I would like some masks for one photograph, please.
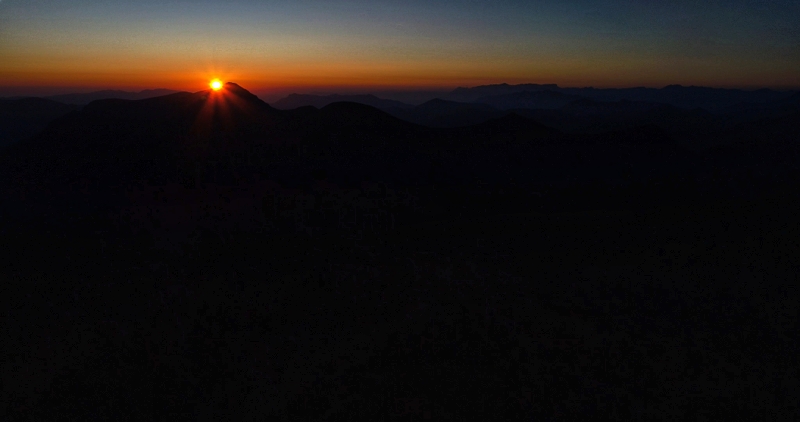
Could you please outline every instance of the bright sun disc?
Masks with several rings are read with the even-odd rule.
[[[223,84],[219,79],[215,79],[210,82],[210,86],[214,91],[219,90],[222,88]]]

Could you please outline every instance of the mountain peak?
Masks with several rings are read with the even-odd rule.
[[[233,82],[226,82],[223,87],[226,91],[232,92],[238,95],[243,95],[247,96],[247,95],[255,97],[256,96],[248,91],[248,90]]]
[[[242,87],[236,83],[232,82],[226,82],[223,87],[223,91],[224,90],[249,103],[257,104],[259,107],[272,108],[268,104],[246,89]]]
[[[227,82],[223,85],[227,88],[225,89],[237,89],[245,91],[247,91],[235,82]]]

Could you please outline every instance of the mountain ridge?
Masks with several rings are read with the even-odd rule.
[[[383,109],[388,107],[411,108],[411,105],[398,101],[381,98],[371,94],[351,95],[332,94],[328,95],[316,95],[294,93],[270,104],[277,109],[295,109],[304,106],[313,106],[317,108],[322,108],[334,102],[352,102],[364,104]]]
[[[67,104],[84,105],[99,99],[117,99],[136,100],[149,98],[171,94],[179,91],[168,89],[161,88],[157,89],[146,89],[141,91],[105,90],[97,91],[86,93],[78,93],[62,94],[42,97],[44,98],[60,102]]]
[[[547,90],[564,94],[584,97],[599,101],[617,101],[622,100],[660,102],[684,108],[693,108],[700,107],[710,111],[717,110],[745,101],[762,102],[775,101],[792,96],[797,91],[779,91],[768,89],[749,90],[675,85],[668,85],[662,88],[648,88],[644,87],[626,88],[563,87],[557,85],[521,84],[516,85],[501,84],[477,86],[470,88],[461,87],[451,91],[448,98],[460,101],[476,101],[480,98],[489,96],[515,94],[527,91],[533,92]]]

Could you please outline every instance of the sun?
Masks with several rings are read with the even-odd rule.
[[[216,91],[220,90],[222,88],[223,84],[219,79],[214,79],[209,84],[212,89]]]

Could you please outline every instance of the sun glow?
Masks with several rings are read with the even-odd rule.
[[[214,79],[209,84],[212,89],[216,91],[220,90],[222,88],[223,84],[219,79]]]

